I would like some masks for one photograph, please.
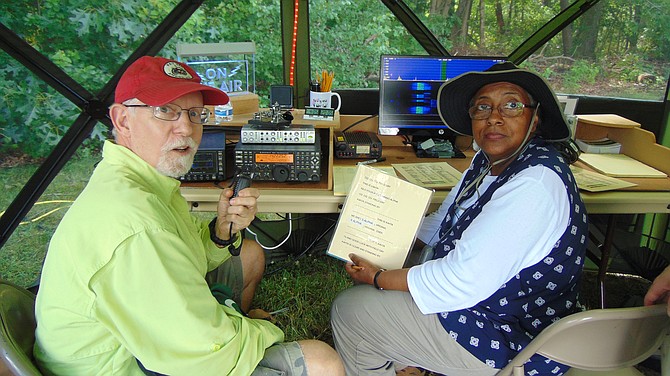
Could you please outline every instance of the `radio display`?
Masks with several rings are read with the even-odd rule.
[[[259,153],[255,155],[255,163],[294,163],[294,154],[265,154]]]
[[[215,163],[217,158],[215,153],[211,152],[207,152],[199,151],[195,156],[190,172],[193,173],[216,173]]]

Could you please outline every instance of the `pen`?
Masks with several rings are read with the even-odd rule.
[[[284,307],[286,308],[279,309],[268,313],[271,315],[276,315],[282,313],[286,311],[288,311],[289,307]]]
[[[385,161],[386,159],[385,157],[382,157],[374,159],[358,162],[357,165],[366,165],[381,162]]]

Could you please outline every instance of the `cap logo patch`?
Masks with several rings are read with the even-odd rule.
[[[179,79],[189,79],[189,80],[193,78],[191,74],[179,64],[175,62],[167,62],[163,67],[165,74],[171,77]]]

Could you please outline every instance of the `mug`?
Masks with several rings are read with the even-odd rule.
[[[334,109],[338,112],[341,106],[341,98],[339,94],[334,92],[320,92],[310,91],[310,96],[309,105],[310,107],[327,108],[332,108],[332,98],[333,96],[337,97],[338,101],[337,108]]]

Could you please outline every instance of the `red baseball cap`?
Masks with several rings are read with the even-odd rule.
[[[120,103],[135,97],[147,105],[158,106],[166,104],[186,94],[200,91],[203,96],[203,104],[208,105],[226,104],[230,101],[227,94],[219,89],[201,84],[201,80],[198,74],[189,66],[180,62],[160,57],[143,56],[131,64],[120,78],[115,91],[115,102]]]

